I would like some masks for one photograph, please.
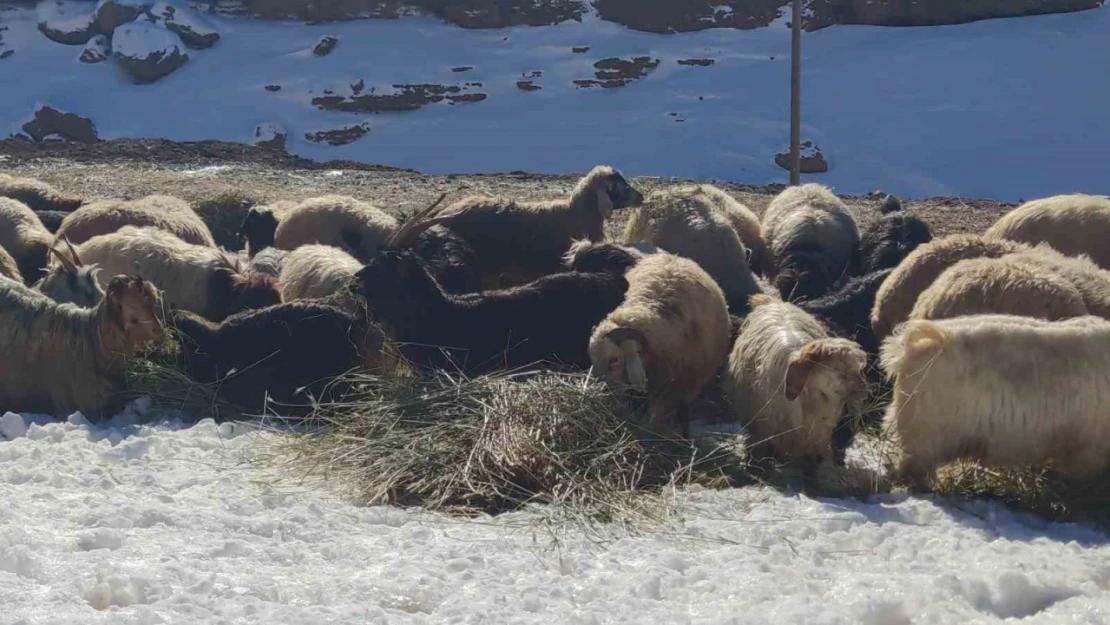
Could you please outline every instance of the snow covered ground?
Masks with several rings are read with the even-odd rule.
[[[0,135],[15,133],[42,103],[93,119],[102,137],[160,137],[177,140],[221,139],[250,142],[258,125],[272,124],[289,132],[289,151],[316,159],[351,159],[419,169],[428,173],[509,171],[580,172],[606,161],[637,175],[667,175],[761,183],[787,179],[772,158],[787,142],[789,32],[783,20],[768,28],[749,31],[722,29],[668,36],[633,31],[594,18],[549,27],[470,31],[422,18],[310,25],[215,17],[206,18],[223,37],[212,49],[188,51],[188,64],[154,85],[132,85],[113,61],[89,66],[77,61],[82,47],[55,44],[37,31],[34,9],[0,12],[5,47],[15,52],[0,63]],[[830,162],[831,172],[814,178],[849,193],[881,188],[908,196],[977,196],[1009,200],[1072,191],[1106,193],[1106,155],[1110,145],[1110,120],[1105,111],[1110,85],[1110,8],[1077,13],[921,28],[834,27],[805,35],[804,138],[816,142]],[[360,81],[382,94],[398,83],[458,84],[489,96],[484,101],[451,105],[444,101],[411,112],[370,114],[318,110],[310,101],[328,90],[344,96]],[[622,89],[576,88],[573,80],[594,79],[594,62],[609,56],[659,58],[660,67]],[[353,143],[337,147],[306,141],[305,134],[364,123],[371,131]],[[323,58],[311,51],[324,34],[340,37],[335,51]],[[678,65],[678,59],[714,59],[709,67]],[[527,77],[543,89],[523,92],[515,83]],[[591,46],[588,53],[574,54],[571,46]]]
[[[169,623],[365,624],[372,623],[776,624],[967,625],[1017,619],[1044,625],[1110,622],[1110,545],[1107,536],[1082,527],[1047,523],[982,502],[962,510],[923,499],[892,497],[880,503],[810,499],[758,489],[687,493],[688,519],[672,531],[597,543],[572,530],[557,545],[518,515],[474,522],[386,507],[360,507],[321,492],[267,485],[268,473],[250,463],[256,440],[243,426],[165,422],[142,426],[135,410],[106,425],[90,426],[79,415],[60,423],[7,413],[0,421],[0,620],[4,624]]]

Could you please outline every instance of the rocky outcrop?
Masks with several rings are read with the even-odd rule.
[[[580,88],[598,87],[607,88],[617,88],[644,77],[659,65],[661,61],[645,56],[628,59],[613,57],[600,60],[594,63],[596,80],[584,79],[573,81],[576,86]]]
[[[358,125],[329,130],[319,131],[305,134],[305,138],[310,141],[316,143],[326,143],[333,146],[338,146],[351,143],[360,139],[370,131],[370,124],[365,122]]]
[[[884,0],[842,0],[834,4],[840,5],[836,23],[896,26],[913,26],[957,24],[986,19],[1056,13],[1072,12],[1095,8],[1103,4],[1103,0],[976,0],[972,2],[965,0],[932,0],[928,1]]]
[[[47,0],[37,5],[36,14],[39,30],[47,37],[56,42],[69,45],[83,45],[100,32],[96,17],[89,4],[64,0]]]
[[[356,91],[352,85],[352,94],[348,96],[329,94],[312,98],[311,103],[321,109],[348,112],[367,112],[378,113],[416,110],[430,104],[446,101],[450,103],[461,102],[474,102],[486,99],[486,94],[470,91],[479,83],[467,83],[463,85],[421,84],[395,84],[387,94],[372,87],[367,93],[363,93],[361,85]]]
[[[729,28],[750,29],[766,26],[780,16],[780,9],[789,3],[785,0],[594,0],[594,7],[602,19],[618,23],[637,30],[660,33],[690,32],[712,28]]]
[[[151,3],[144,0],[100,0],[97,5],[96,12],[97,23],[101,32],[107,34],[113,33],[115,29],[125,24],[132,22],[138,18]]]
[[[799,167],[800,173],[807,174],[824,173],[828,171],[829,165],[818,147],[808,140],[800,144],[800,157]],[[777,166],[783,169],[790,170],[791,166],[790,155],[789,150],[775,154],[774,160]]]
[[[112,43],[115,58],[120,67],[138,83],[147,83],[156,81],[185,65],[189,57],[183,49],[178,36],[159,25],[145,20],[124,25],[115,31]]]
[[[585,0],[322,0],[307,2],[301,0],[216,0],[213,4],[216,11],[237,15],[247,15],[271,19],[293,19],[314,22],[341,21],[362,18],[396,18],[414,14],[434,15],[464,28],[482,29],[515,26],[537,26],[555,24],[571,20],[580,20],[587,9]]]
[[[284,127],[278,124],[270,123],[266,123],[256,126],[254,134],[254,145],[269,149],[280,150],[284,150],[288,134]]]
[[[91,39],[86,44],[79,58],[80,62],[91,64],[102,62],[108,59],[111,53],[111,47],[109,38],[105,35],[101,34],[95,36]]]
[[[333,36],[323,36],[313,48],[313,54],[317,56],[327,56],[333,51],[339,41],[337,37]]]
[[[99,141],[95,124],[89,119],[70,113],[59,111],[49,106],[44,106],[35,112],[33,120],[26,123],[22,126],[23,131],[35,141],[41,143],[49,137],[58,137],[83,143],[95,143]]]
[[[193,48],[201,49],[210,47],[220,40],[220,35],[213,27],[204,20],[192,13],[163,2],[158,2],[151,7],[150,14],[164,25],[166,29],[177,34],[186,45]]]

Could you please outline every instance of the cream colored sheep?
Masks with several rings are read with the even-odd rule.
[[[895,327],[907,319],[921,293],[932,284],[943,271],[962,260],[977,258],[995,258],[1031,248],[1022,244],[1006,241],[987,240],[978,235],[953,235],[932,241],[917,248],[899,264],[879,288],[871,315],[872,330],[879,341],[891,334]]]
[[[100,280],[104,284],[104,276],[127,272],[140,276],[160,287],[164,298],[171,306],[191,311],[218,322],[231,314],[243,310],[261,308],[281,302],[277,283],[272,277],[259,274],[239,274],[233,255],[213,247],[186,243],[172,234],[159,229],[125,226],[117,231],[94,237],[76,247],[83,262],[101,267]]]
[[[329,195],[306,200],[293,208],[283,207],[274,217],[279,219],[274,236],[274,247],[291,251],[308,244],[322,244],[344,249],[359,258],[367,259],[373,256],[379,248],[383,246],[398,226],[397,220],[374,205],[345,196]],[[252,250],[262,249],[252,241]]]
[[[995,467],[1054,464],[1063,476],[1080,479],[1092,478],[1105,470],[1110,459],[1110,419],[1106,419],[1106,398],[1110,393],[1110,322],[1093,316],[1055,322],[1006,315],[976,315],[936,321],[917,320],[908,322],[882,346],[882,367],[894,381],[894,397],[886,415],[885,427],[902,449],[891,477],[925,489],[935,468],[964,457]]]
[[[766,249],[764,273],[779,290],[784,299],[814,299],[824,294],[845,275],[857,271],[860,232],[852,210],[826,187],[815,182],[798,186],[789,187],[773,199],[763,217],[762,234]]]
[[[1027,202],[1000,218],[984,235],[989,239],[1001,239],[1030,244],[1047,243],[1064,254],[1071,256],[1086,254],[1103,269],[1110,269],[1110,205],[1110,197],[1080,194],[1054,196]]]
[[[0,244],[14,259],[19,269],[22,281],[28,284],[38,281],[48,263],[49,253],[54,236],[45,228],[36,214],[27,206],[20,201],[0,196]]]
[[[663,190],[650,194],[641,206],[634,209],[624,232],[624,240],[633,243],[647,243],[696,262],[718,283],[724,293],[731,312],[741,314],[747,310],[748,300],[758,289],[749,266],[748,252],[754,258],[762,256],[763,249],[758,222],[752,212],[719,189],[710,185],[694,185]],[[735,230],[734,220],[745,224],[744,237]],[[745,213],[751,217],[750,221],[740,216]]]
[[[55,240],[60,242],[67,237],[73,244],[80,244],[96,236],[113,232],[124,226],[153,227],[173,234],[187,243],[212,247],[216,245],[208,226],[186,202],[175,197],[163,195],[151,195],[130,201],[116,200],[103,200],[89,203],[65,217],[55,234]]]
[[[1048,320],[1057,320],[1087,315],[1088,311],[1082,295],[1070,280],[1055,273],[1012,261],[1010,256],[999,258],[979,258],[960,261],[943,272],[918,298],[909,319],[943,319],[976,314],[1003,314],[1024,316]]]
[[[839,338],[830,338],[825,328],[812,316],[793,304],[777,301],[771,296],[760,295],[752,297],[752,311],[745,320],[728,360],[723,388],[735,416],[747,429],[749,443],[756,454],[765,449],[779,459],[799,459],[806,470],[833,461],[832,434],[846,406],[858,409],[866,394],[866,354],[855,342]]]
[[[723,293],[714,280],[696,263],[688,259],[661,252],[645,256],[624,275],[629,285],[623,303],[598,324],[589,340],[588,350],[593,370],[613,384],[630,386],[649,395],[649,413],[653,426],[663,425],[673,410],[678,409],[678,418],[683,431],[688,425],[688,404],[712,381],[727,356],[730,321]]]
[[[284,301],[312,299],[334,298],[333,302],[345,309],[353,310],[354,300],[350,293],[350,287],[355,275],[362,269],[363,264],[349,254],[338,248],[325,245],[312,244],[299,247],[288,253],[282,264],[279,280]]]
[[[74,210],[81,206],[84,202],[83,198],[61,192],[50,185],[34,179],[17,177],[6,174],[0,173],[0,197],[8,197],[19,201],[25,204],[34,211],[59,211],[66,212]]]
[[[1039,244],[1035,248],[1002,257],[1006,261],[1028,267],[1040,275],[1047,274],[1056,275],[1068,280],[1082,296],[1084,304],[1089,314],[1110,319],[1110,271],[1102,269],[1086,256],[1066,256],[1046,244]]]
[[[604,224],[614,211],[639,204],[644,198],[617,170],[607,166],[597,166],[578,182],[568,198],[541,202],[518,202],[511,199],[488,196],[472,196],[456,201],[429,221],[443,225],[469,242],[477,258],[479,278],[486,289],[518,285],[563,269],[563,257],[575,240],[600,241],[604,239]]]

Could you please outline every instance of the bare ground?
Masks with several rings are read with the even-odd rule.
[[[81,194],[89,198],[132,198],[154,193],[172,194],[195,204],[232,192],[261,203],[282,199],[298,200],[326,193],[346,194],[369,201],[394,214],[410,214],[434,201],[442,193],[450,193],[448,200],[465,194],[486,193],[527,200],[565,197],[580,175],[547,175],[518,172],[494,174],[425,175],[414,171],[343,161],[317,163],[272,150],[224,142],[177,143],[160,140],[115,140],[89,145],[52,143],[43,147],[17,140],[4,140],[0,142],[0,171],[37,178],[68,192]],[[910,210],[927,221],[938,235],[982,231],[1015,205],[988,200],[959,198],[928,198],[903,201]],[[714,181],[761,215],[782,185],[753,185]],[[878,217],[879,199],[857,196],[844,196],[864,228]],[[694,181],[667,177],[632,177],[634,183],[644,191]],[[609,227],[610,236],[619,236],[628,213],[619,211]],[[227,224],[238,218],[226,215]]]

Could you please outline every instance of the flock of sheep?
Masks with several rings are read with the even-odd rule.
[[[935,468],[962,457],[997,466],[1036,464],[1054,467],[1065,477],[1088,480],[1110,464],[1110,424],[1102,404],[1110,395],[1110,197],[1069,195],[1028,202],[1001,219],[983,235],[956,235],[934,240],[928,226],[888,196],[881,219],[862,234],[851,209],[825,187],[813,183],[785,189],[762,217],[712,185],[681,186],[642,195],[615,169],[598,165],[562,200],[529,203],[480,195],[436,203],[401,223],[370,203],[337,195],[252,207],[241,227],[241,253],[218,248],[206,224],[184,201],[165,196],[83,203],[39,181],[0,176],[0,409],[97,415],[113,410],[127,358],[168,334],[178,342],[190,377],[220,384],[220,393],[249,411],[284,402],[294,412],[301,393],[327,394],[334,379],[353,369],[382,370],[404,362],[416,368],[445,368],[473,375],[543,364],[592,371],[618,392],[646,395],[648,425],[686,433],[692,401],[718,380],[736,420],[745,425],[753,454],[798,462],[806,471],[841,463],[859,423],[852,418],[872,393],[892,393],[883,425],[900,447],[893,478],[923,489]],[[619,210],[632,211],[621,242],[605,241],[605,221]],[[881,373],[892,389],[872,382]]]

